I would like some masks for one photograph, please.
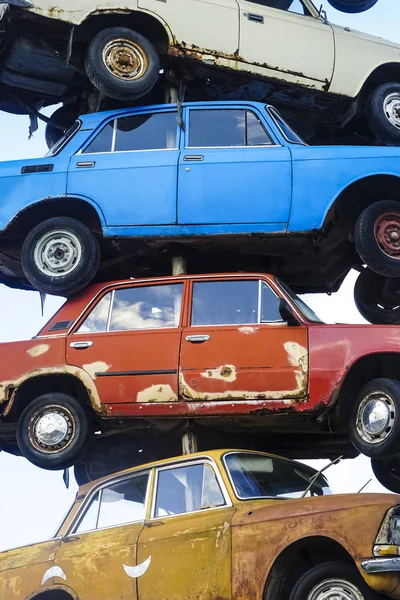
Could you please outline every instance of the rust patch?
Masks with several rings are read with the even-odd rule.
[[[244,327],[239,327],[238,331],[241,333],[248,335],[256,332],[258,328],[247,326],[242,326]]]
[[[92,379],[95,379],[98,372],[107,372],[111,366],[106,363],[102,361],[98,361],[91,363],[82,365],[83,369],[90,375]]]
[[[223,365],[225,366],[218,367],[214,369],[209,369],[201,374],[202,377],[222,380],[232,382],[236,380],[236,369],[234,365]]]
[[[138,393],[136,401],[139,403],[164,402],[178,402],[178,397],[169,384],[155,384],[143,390]]]
[[[39,344],[27,350],[27,354],[34,358],[39,356],[45,353],[49,350],[50,346],[47,344]]]

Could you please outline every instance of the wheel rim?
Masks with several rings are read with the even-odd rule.
[[[145,52],[136,44],[126,39],[121,38],[114,40],[106,45],[103,51],[102,56],[103,62],[110,73],[118,79],[131,81],[141,78],[148,68],[148,61]]]
[[[359,437],[365,442],[371,444],[379,444],[386,440],[392,432],[396,418],[396,406],[391,396],[382,391],[373,391],[365,396],[360,403],[357,411],[356,422],[356,426]]]
[[[51,454],[57,453],[66,449],[71,443],[74,438],[76,430],[76,422],[72,413],[65,407],[55,405],[43,408],[37,411],[30,420],[28,428],[28,434],[31,445],[42,453]]]
[[[68,231],[58,230],[60,231],[52,231],[42,236],[37,243],[34,250],[34,262],[39,271],[48,276],[55,277],[62,277],[67,275],[74,271],[80,262],[82,255],[82,249],[81,244],[77,236]]]
[[[349,582],[343,579],[330,579],[322,582],[315,586],[307,596],[307,600],[364,600],[364,596],[356,586]]]
[[[384,100],[383,109],[384,107],[384,112],[389,122],[396,128],[400,129],[400,93],[392,93],[387,96]]]
[[[393,259],[400,260],[400,213],[388,212],[379,216],[374,225],[374,233],[375,239],[379,247],[384,254]]]

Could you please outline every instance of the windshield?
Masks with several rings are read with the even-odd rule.
[[[307,319],[312,322],[319,323],[323,324],[324,323],[308,305],[296,294],[292,291],[288,285],[281,280],[277,279],[276,281],[280,286],[286,293]]]
[[[249,453],[230,453],[224,457],[224,462],[238,499],[271,498],[301,498],[310,483],[310,479],[317,474],[315,470],[300,463],[265,455]],[[307,497],[327,495],[332,493],[324,476],[320,475],[313,483],[307,493]]]
[[[268,106],[267,109],[270,115],[273,119],[278,128],[282,134],[289,143],[307,145],[300,137],[283,119],[277,110],[273,106]]]
[[[80,129],[81,123],[78,119],[60,138],[50,149],[44,157],[51,157],[56,155],[77,132]]]

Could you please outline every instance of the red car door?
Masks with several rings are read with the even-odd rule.
[[[265,400],[270,404],[306,397],[308,389],[308,354],[307,327],[303,325],[289,326],[283,321],[279,311],[279,299],[268,282],[252,278],[226,278],[218,280],[210,279],[193,281],[191,289],[192,300],[190,320],[190,326],[183,330],[180,366],[180,392],[186,401]]]
[[[164,283],[144,284],[120,287],[105,294],[97,303],[80,321],[67,340],[67,363],[81,367],[94,379],[102,403],[113,404],[140,402],[168,402],[177,401],[178,397],[177,371],[181,332],[181,305],[184,282]]]

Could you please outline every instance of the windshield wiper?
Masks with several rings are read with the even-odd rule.
[[[309,483],[309,484],[304,492],[300,498],[304,498],[320,475],[326,470],[330,468],[332,465],[336,464],[342,460],[343,456],[343,454],[332,461],[317,472],[310,478]]]

